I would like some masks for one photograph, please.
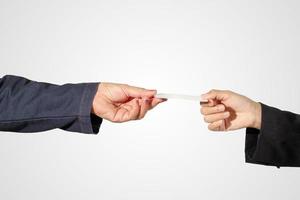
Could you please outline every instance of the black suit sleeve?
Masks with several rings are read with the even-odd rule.
[[[25,78],[7,75],[0,79],[0,131],[19,132],[39,132],[59,128],[67,131],[85,133],[98,133],[102,120],[101,118],[91,114],[92,102],[97,90],[98,83],[67,84],[62,86],[46,83],[32,81]]]
[[[262,104],[262,123],[261,130],[253,129],[249,128],[246,132],[246,137],[245,152],[246,162],[257,164],[270,165],[279,167],[283,166],[300,167],[300,115],[295,114],[290,112],[284,111]]]

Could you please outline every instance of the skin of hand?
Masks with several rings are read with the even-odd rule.
[[[112,122],[120,123],[135,120],[143,119],[147,112],[159,104],[166,101],[162,99],[154,98],[155,93],[156,95],[156,90],[149,90],[142,88],[135,87],[124,84],[108,83],[100,83],[96,94],[93,101],[92,109],[92,113],[104,119],[108,120]]]
[[[240,129],[245,128],[252,128],[261,129],[261,109],[261,104],[239,94],[235,93],[231,91],[217,90],[212,90],[207,93],[202,95],[203,100],[209,100],[208,104],[202,105],[201,109],[201,113],[204,117],[204,121],[209,124],[208,129],[212,131],[231,131]]]

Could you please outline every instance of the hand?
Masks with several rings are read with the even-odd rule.
[[[149,110],[150,110],[160,103],[161,103],[165,100],[154,98],[157,90],[148,90],[123,84],[105,83],[100,83],[96,94],[94,99],[92,108],[92,112],[98,116],[113,122],[126,122],[132,120],[138,120],[143,118]]]
[[[208,130],[217,131],[230,131],[239,129],[244,128],[252,128],[261,129],[261,104],[254,101],[244,96],[235,93],[230,91],[213,90],[203,95],[202,94],[202,98],[209,101],[208,105],[203,105],[201,109],[201,113],[203,114],[205,122],[209,123]]]

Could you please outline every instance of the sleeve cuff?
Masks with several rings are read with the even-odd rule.
[[[80,104],[80,111],[79,115],[80,129],[82,133],[87,133],[96,134],[98,133],[103,120],[103,119],[91,113],[93,101],[99,85],[99,83],[86,83],[84,89]]]
[[[283,160],[281,149],[277,147],[281,141],[279,132],[283,132],[279,129],[278,125],[280,122],[276,116],[280,115],[281,111],[275,108],[266,105],[262,104],[262,122],[260,130],[252,128],[246,128],[245,151],[245,161],[248,163],[259,164],[271,166],[277,166],[278,168],[281,166],[287,166],[290,165]]]
[[[270,166],[277,166],[279,169],[279,165],[275,164],[271,157],[268,157],[268,152],[261,148],[263,144],[268,142],[262,137],[263,132],[257,129],[251,128],[247,128],[246,131],[245,150],[245,159],[246,163],[258,164]]]

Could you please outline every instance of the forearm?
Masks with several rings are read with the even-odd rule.
[[[69,131],[85,133],[97,133],[102,120],[102,119],[95,116],[91,116],[91,108],[93,99],[98,87],[98,83],[68,84],[60,86],[52,84],[32,81],[21,77],[11,76],[5,76],[0,81],[0,131],[27,132],[35,132],[44,131],[57,128],[63,129]]]

